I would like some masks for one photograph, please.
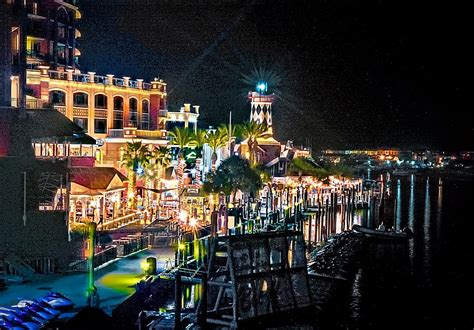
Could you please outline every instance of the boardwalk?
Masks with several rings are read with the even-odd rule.
[[[146,250],[119,260],[97,271],[96,276],[96,285],[100,298],[100,307],[110,314],[112,309],[135,291],[134,285],[143,277],[143,271],[140,264],[149,256],[154,256],[158,258],[158,262],[157,266],[159,270],[163,269],[168,258],[174,259],[174,253],[171,248],[158,248],[150,250]],[[58,291],[64,294],[68,297],[76,304],[75,311],[86,305],[85,291],[87,282],[87,277],[85,273],[75,273],[77,274],[57,275],[51,276],[40,282],[10,285],[7,290],[0,293],[0,306],[8,306],[17,303],[19,297],[31,299],[38,298],[45,294],[50,290]]]

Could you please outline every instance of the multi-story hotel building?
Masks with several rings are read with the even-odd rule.
[[[144,82],[142,78],[133,80],[129,77],[116,77],[112,74],[99,75],[94,72],[81,73],[79,62],[80,51],[75,40],[82,36],[77,26],[77,20],[82,17],[75,0],[2,0],[11,14],[5,18],[7,25],[11,26],[9,47],[12,59],[4,58],[6,72],[1,83],[10,89],[10,103],[12,107],[27,108],[37,108],[52,107],[83,128],[87,134],[98,140],[97,147],[82,150],[97,157],[97,163],[118,166],[125,142],[140,138],[144,144],[161,145],[167,144],[167,131],[175,126],[189,127],[196,130],[200,107],[186,104],[178,111],[170,113],[167,109],[167,85],[163,80],[155,78],[152,82]],[[47,156],[52,151],[44,148],[36,150],[37,155]]]

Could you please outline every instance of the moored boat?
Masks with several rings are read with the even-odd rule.
[[[396,169],[392,171],[392,175],[397,176],[406,176],[417,173],[418,172],[414,169]]]
[[[353,225],[352,229],[356,232],[365,234],[365,235],[378,238],[382,238],[400,240],[404,240],[408,239],[413,236],[412,235],[412,234],[409,230],[405,231],[397,231],[377,230],[371,229],[358,225]]]

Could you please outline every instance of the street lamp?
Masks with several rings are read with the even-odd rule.
[[[88,223],[89,240],[88,263],[87,261],[88,267],[88,286],[86,294],[87,298],[87,302],[90,307],[99,307],[99,296],[97,292],[97,288],[95,287],[94,278],[94,267],[95,245],[96,245],[95,238],[97,224],[93,221]]]

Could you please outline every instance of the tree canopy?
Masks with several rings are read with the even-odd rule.
[[[309,158],[298,157],[293,159],[290,164],[289,173],[293,175],[305,175],[312,176],[322,181],[327,181],[330,175],[331,176],[350,178],[353,176],[352,169],[342,166],[335,166],[324,168],[316,164],[313,159]]]
[[[223,161],[218,168],[215,173],[209,175],[207,180],[204,184],[204,189],[206,192],[219,193],[221,192],[227,195],[234,195],[239,190],[246,193],[253,194],[258,190],[262,188],[263,183],[260,175],[256,170],[252,169],[248,161],[237,156],[232,156]]]

